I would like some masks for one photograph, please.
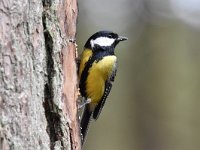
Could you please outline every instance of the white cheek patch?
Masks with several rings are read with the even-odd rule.
[[[90,40],[92,41],[90,43],[92,47],[94,47],[95,43],[96,44],[100,46],[110,46],[114,43],[115,39],[110,38],[106,37],[100,37],[94,40]]]

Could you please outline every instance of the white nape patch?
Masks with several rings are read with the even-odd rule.
[[[93,48],[95,44],[96,44],[100,46],[110,46],[114,43],[115,39],[106,37],[100,37],[98,38],[94,39],[96,40],[91,40],[90,45],[91,43],[91,45]]]

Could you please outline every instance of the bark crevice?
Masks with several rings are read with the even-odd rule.
[[[50,140],[50,149],[54,150],[56,143],[56,141],[60,141],[61,147],[63,147],[63,144],[61,139],[63,135],[61,127],[61,117],[59,114],[58,110],[59,110],[54,103],[53,98],[54,100],[54,91],[53,86],[54,88],[53,81],[53,80],[55,72],[53,54],[53,39],[49,31],[48,30],[46,25],[47,13],[44,12],[43,15],[42,19],[44,32],[44,38],[46,54],[46,60],[47,72],[46,70],[47,76],[47,80],[45,85],[44,86],[44,101],[43,105],[45,110],[45,114],[47,121],[47,132],[49,136]],[[44,6],[46,5],[44,1]]]

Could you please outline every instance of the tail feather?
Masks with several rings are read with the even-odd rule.
[[[82,146],[83,144],[84,143],[86,139],[85,138],[87,134],[89,125],[92,115],[92,110],[91,112],[88,105],[86,105],[86,106],[83,113],[81,120],[81,127],[82,141]]]

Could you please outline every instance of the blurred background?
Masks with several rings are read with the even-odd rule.
[[[77,41],[80,54],[86,41],[93,33],[102,29],[111,30],[129,38],[129,40],[121,43],[117,46],[115,53],[118,57],[118,70],[114,85],[101,114],[99,118],[96,122],[92,121],[84,149],[85,150],[200,150],[200,0],[101,0],[97,1],[91,0],[79,0],[79,10],[77,36]]]

